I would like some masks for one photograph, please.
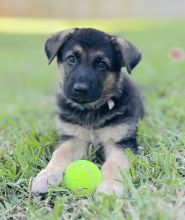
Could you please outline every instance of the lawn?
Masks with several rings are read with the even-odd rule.
[[[21,21],[12,22],[8,19],[5,28],[1,25],[0,32],[0,161],[0,219],[34,219],[66,219],[135,220],[143,219],[160,220],[185,220],[185,60],[172,60],[169,56],[169,50],[174,47],[179,47],[185,50],[185,21],[151,21],[119,20],[107,21],[103,20],[77,21],[50,21],[47,27],[47,20],[27,21],[21,29]],[[143,59],[140,65],[133,71],[132,78],[139,86],[144,97],[147,115],[144,120],[139,123],[138,140],[140,145],[139,154],[135,156],[131,151],[126,152],[132,163],[129,173],[123,173],[123,183],[125,187],[125,192],[121,197],[109,196],[76,198],[71,192],[62,187],[51,188],[50,192],[43,197],[34,197],[30,192],[30,181],[41,169],[45,167],[51,155],[60,136],[56,128],[57,111],[55,105],[55,96],[58,79],[57,69],[55,64],[48,66],[43,50],[43,45],[48,33],[58,29],[61,23],[61,28],[73,26],[91,26],[122,35],[126,37],[137,45],[143,53]],[[88,158],[93,159],[93,153],[89,152]]]

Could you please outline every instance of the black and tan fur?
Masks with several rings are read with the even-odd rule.
[[[136,136],[138,119],[143,117],[144,112],[141,98],[138,89],[130,80],[126,73],[121,72],[121,68],[125,67],[128,73],[138,64],[141,58],[141,54],[131,43],[126,40],[116,36],[112,36],[100,31],[93,29],[70,29],[56,34],[47,39],[45,46],[46,54],[50,64],[56,56],[59,69],[60,88],[60,92],[58,96],[58,104],[60,111],[61,132],[62,136],[60,144],[53,154],[51,159],[46,168],[39,173],[33,181],[32,188],[32,193],[44,193],[48,191],[48,186],[59,184],[67,166],[74,160],[81,159],[86,152],[88,146],[91,142],[95,147],[101,145],[103,146],[105,161],[102,167],[102,173],[103,179],[98,188],[97,191],[109,194],[113,193],[120,194],[123,192],[123,187],[119,180],[120,178],[119,168],[124,169],[129,169],[129,163],[127,158],[124,153],[124,149],[129,148],[137,152],[137,143]]]

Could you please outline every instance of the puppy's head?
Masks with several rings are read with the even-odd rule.
[[[45,50],[50,64],[56,55],[60,72],[60,82],[64,95],[69,99],[77,103],[83,104],[87,104],[106,101],[106,97],[109,97],[115,90],[120,78],[121,67],[125,67],[130,74],[132,69],[138,64],[141,58],[141,53],[130,43],[124,39],[114,36],[112,36],[98,30],[87,28],[83,28],[81,29],[70,29],[56,34],[48,38],[45,45]]]

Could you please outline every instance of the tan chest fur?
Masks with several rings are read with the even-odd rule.
[[[85,142],[86,144],[91,143],[95,146],[97,146],[100,144],[102,144],[104,146],[111,146],[118,142],[125,137],[127,137],[127,136],[132,128],[132,126],[128,124],[120,124],[113,126],[107,126],[102,128],[96,129],[86,128],[82,126],[78,125],[75,125],[70,123],[62,122],[60,125],[60,132],[65,135],[70,135],[74,136],[74,138],[78,139],[81,141]]]

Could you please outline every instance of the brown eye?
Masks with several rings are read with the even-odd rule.
[[[108,69],[108,66],[106,62],[102,60],[98,62],[97,67],[98,69],[102,71]]]
[[[66,59],[67,63],[73,65],[77,63],[77,59],[76,59],[75,55],[69,55]]]

